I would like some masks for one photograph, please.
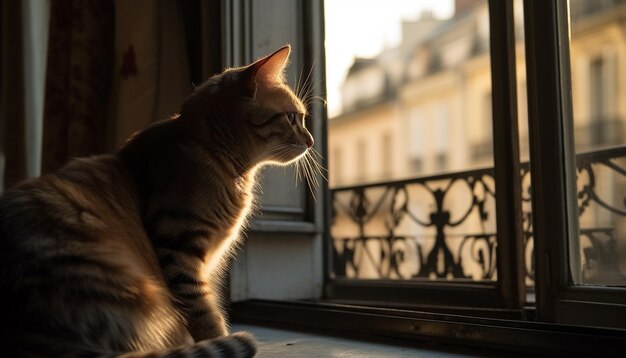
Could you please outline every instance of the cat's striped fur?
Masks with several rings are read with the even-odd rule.
[[[256,353],[254,338],[246,333],[229,334],[225,317],[220,307],[218,294],[226,257],[231,253],[251,208],[256,170],[265,163],[287,164],[300,158],[314,142],[304,125],[305,106],[284,82],[283,73],[291,49],[287,46],[249,66],[227,70],[204,83],[184,102],[179,116],[159,122],[134,136],[117,153],[72,161],[58,172],[25,182],[6,192],[0,200],[0,278],[2,342],[0,352],[12,357],[118,356],[123,357],[246,357]]]

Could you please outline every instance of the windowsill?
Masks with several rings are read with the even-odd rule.
[[[424,312],[440,314],[446,314],[460,316],[515,320],[519,320],[525,317],[534,317],[534,307],[527,306],[522,310],[505,309],[497,308],[473,307],[462,307],[446,305],[426,304],[409,304],[386,301],[371,301],[340,299],[325,299],[323,303],[352,307],[363,307],[387,309],[391,309],[405,311]]]
[[[452,348],[427,344],[409,346],[391,342],[376,342],[330,336],[323,334],[299,331],[288,329],[271,328],[257,325],[241,324],[234,324],[230,331],[246,331],[254,334],[258,343],[258,357],[300,357],[304,358],[311,357],[374,358],[444,357],[465,357],[486,356],[486,351],[466,348]]]
[[[268,220],[256,219],[251,221],[249,232],[256,233],[254,232],[285,234],[295,233],[306,234],[315,234],[319,232],[317,225],[311,222],[301,221],[275,220]]]
[[[285,302],[254,300],[232,304],[231,316],[235,322],[276,326],[333,333],[382,340],[388,339],[399,340],[413,344],[432,343],[511,352],[540,354],[557,353],[585,354],[596,355],[604,353],[618,355],[626,343],[626,330],[585,327],[513,320],[476,317],[450,314],[393,309],[333,304],[321,302]]]

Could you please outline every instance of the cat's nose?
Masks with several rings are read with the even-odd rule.
[[[314,144],[314,140],[311,134],[309,133],[305,133],[306,140],[306,144],[308,148],[311,148]]]

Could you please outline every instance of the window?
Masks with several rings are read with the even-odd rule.
[[[344,168],[343,155],[343,151],[341,147],[337,146],[332,150],[332,159],[330,167],[331,168],[329,180],[330,185],[338,185],[342,183],[344,179],[344,173],[343,175]]]
[[[602,118],[606,109],[606,103],[604,102],[605,96],[605,71],[604,69],[605,65],[602,57],[598,57],[590,61],[589,70],[589,87],[590,109],[590,115],[593,120],[598,120]]]
[[[483,95],[482,100],[481,114],[482,128],[484,128],[484,132],[473,145],[473,157],[476,162],[482,162],[491,165],[491,161],[493,150],[493,142],[491,137],[493,116],[492,115],[492,96],[491,92],[488,92]]]
[[[437,171],[445,171],[448,166],[448,158],[447,153],[444,152],[440,152],[435,155],[435,167]]]
[[[390,133],[384,133],[381,139],[381,148],[380,155],[381,153],[380,160],[382,169],[381,178],[389,178],[392,174],[392,170],[394,158],[393,154],[392,143],[392,139]]]
[[[410,170],[415,173],[420,173],[423,169],[423,162],[421,158],[417,157],[412,157],[410,163]]]
[[[425,129],[425,120],[422,116],[421,111],[415,108],[409,111],[408,128],[408,149],[409,163],[408,168],[405,172],[409,175],[422,175],[425,169],[424,166],[423,157],[425,153],[424,144],[426,142],[427,132]]]
[[[546,202],[535,202],[537,195],[554,195],[543,191],[546,185],[538,166],[546,164],[536,136],[528,145],[529,136],[550,126],[542,123],[528,126],[527,120],[537,121],[543,114],[530,118],[538,96],[537,83],[546,79],[537,76],[535,63],[526,63],[525,56],[536,56],[536,38],[527,39],[522,30],[533,30],[536,23],[524,24],[524,10],[534,10],[533,5],[522,6],[522,1],[510,2],[516,13],[506,20],[516,33],[503,45],[502,38],[488,25],[504,23],[489,18],[488,2],[473,1],[465,3],[455,2],[455,11],[443,22],[430,12],[404,24],[397,49],[389,46],[367,60],[369,65],[376,64],[377,71],[387,71],[385,65],[391,64],[395,54],[410,48],[405,72],[397,74],[401,80],[388,82],[394,95],[377,104],[393,103],[398,110],[381,117],[380,122],[391,123],[390,117],[406,128],[398,139],[407,153],[406,170],[397,181],[349,187],[331,191],[334,221],[330,233],[333,264],[329,286],[332,298],[359,301],[376,301],[386,297],[378,289],[395,289],[394,302],[406,306],[442,305],[447,307],[470,306],[522,312],[535,305],[535,291],[539,297],[538,310],[544,309],[545,293],[536,275],[545,275],[546,268],[537,261],[545,243],[536,243],[536,235],[543,235],[535,209]],[[578,155],[578,195],[576,216],[581,219],[580,235],[563,237],[562,247],[569,247],[570,259],[560,258],[561,265],[569,262],[572,282],[581,285],[623,285],[618,233],[621,221],[620,182],[622,160],[618,151]],[[572,91],[583,96],[574,100],[574,106],[588,102],[588,110],[602,121],[593,130],[593,147],[617,143],[622,131],[618,119],[608,131],[608,113],[614,113],[612,97],[621,93],[607,94],[607,88],[617,88],[606,79],[610,69],[605,60],[608,51],[614,62],[620,60],[617,54],[606,49],[621,47],[608,35],[598,34],[599,20],[580,15],[573,23],[572,47],[581,47],[585,36],[595,36],[586,46],[587,54],[600,51],[602,57],[588,61],[587,89]],[[365,107],[351,105],[350,114],[354,127],[372,125],[372,101]],[[471,292],[472,299],[457,303],[436,293],[438,289]],[[562,120],[567,121],[568,88],[564,86],[558,98],[553,97],[551,105],[564,105]],[[567,64],[562,68],[569,68],[569,49],[552,47]],[[622,2],[608,2],[592,11],[596,15]],[[594,31],[586,30],[576,21],[595,21]],[[495,53],[489,51],[489,43],[509,46]],[[562,139],[552,138],[552,145],[562,142],[569,134],[561,132]],[[533,151],[535,158],[542,153],[541,165],[532,161]],[[467,171],[473,165],[495,167]],[[564,17],[560,26],[570,27],[570,20]],[[419,36],[410,33],[418,28],[422,30]],[[462,288],[453,284],[462,282],[469,285]],[[574,76],[572,82],[586,86]],[[539,66],[547,66],[547,60],[540,60]],[[605,22],[616,21],[605,14]],[[586,57],[583,52],[571,61]],[[515,57],[515,50],[523,54]]]
[[[404,3],[404,9],[387,9],[384,2],[371,2],[371,7],[344,32],[334,31],[335,36],[361,36],[361,31],[371,33],[370,40],[362,44],[354,41],[335,46],[336,37],[327,38],[327,59],[328,77],[346,56],[346,65],[335,89],[330,85],[337,79],[329,77],[329,129],[330,141],[350,142],[354,138],[368,138],[362,144],[375,151],[379,132],[393,134],[398,149],[392,159],[402,167],[381,183],[373,172],[360,172],[359,181],[331,190],[332,222],[330,233],[332,266],[329,285],[332,298],[359,300],[376,294],[376,288],[356,292],[353,286],[374,285],[392,280],[397,289],[427,290],[446,289],[452,284],[470,284],[478,305],[490,306],[497,298],[495,178],[486,165],[493,163],[491,112],[491,82],[488,1],[468,1],[463,4],[450,1],[415,1]],[[331,31],[334,19],[345,18],[352,9],[327,1],[327,33]],[[433,304],[431,296],[416,300],[408,295],[395,295],[406,305]],[[475,143],[489,147],[478,157],[471,152]],[[380,41],[378,48],[372,49],[375,38],[395,38],[393,43]],[[373,86],[382,75],[387,78],[386,86]],[[368,91],[346,90],[370,85]],[[380,24],[377,28],[370,27],[373,22]]]
[[[607,80],[604,59],[584,60],[623,40],[609,35],[617,20],[610,14],[623,13],[626,9],[624,1],[610,1],[596,2],[581,0],[571,0],[569,14],[566,5],[558,2],[541,6],[534,3],[525,7],[528,21],[540,11],[551,11],[556,26],[547,40],[538,42],[539,37],[545,38],[548,24],[530,23],[528,36],[537,38],[526,42],[528,56],[549,55],[552,61],[538,62],[536,67],[528,66],[528,75],[531,142],[531,158],[541,154],[543,163],[531,162],[533,184],[535,251],[537,268],[537,306],[540,319],[581,324],[623,327],[625,322],[614,317],[624,316],[625,283],[622,268],[624,254],[617,247],[622,239],[617,226],[623,217],[615,198],[620,190],[622,155],[620,147],[606,147],[608,143],[599,135],[582,135],[588,115],[612,112],[611,104],[607,101]],[[546,81],[539,81],[544,73],[554,74],[555,83],[546,87]],[[612,95],[624,96],[612,86]],[[596,96],[596,90],[604,94],[603,100]],[[592,32],[589,27],[590,23],[598,24]],[[614,128],[612,132],[621,133],[621,129]],[[585,69],[590,74],[584,77]]]
[[[626,69],[623,63],[624,54],[612,49],[625,43],[624,39],[610,34],[617,24],[610,14],[614,11],[624,11],[626,5],[618,0],[587,9],[576,9],[583,4],[572,3],[576,12],[571,23],[573,34],[570,40],[571,63],[576,65],[576,58],[588,53],[588,76],[581,78],[576,68],[572,65],[572,82],[579,87],[572,95],[572,121],[574,125],[576,158],[577,180],[579,235],[570,239],[570,262],[573,283],[577,285],[598,286],[626,286],[626,237],[621,224],[626,218],[623,211],[623,198],[626,187],[622,170],[626,162],[618,147],[625,145],[623,114],[615,108],[614,98],[625,98],[626,92],[620,82],[612,79]],[[580,30],[594,20],[601,24],[593,32]],[[587,93],[588,108],[585,114],[583,101],[582,93]],[[576,127],[576,123],[584,123],[587,118],[589,124]]]
[[[626,152],[603,139],[601,145],[577,151],[580,128],[589,124],[592,57],[602,54],[602,74],[605,114],[618,123],[622,115],[618,104],[622,56],[616,43],[601,44],[598,38],[611,38],[596,31],[603,18],[607,21],[623,11],[624,1],[566,1],[412,1],[413,10],[393,8],[407,16],[392,34],[384,35],[387,3],[369,6],[375,17],[367,20],[367,10],[358,13],[370,26],[360,29],[356,18],[346,30],[345,17],[354,15],[355,6],[366,9],[362,2],[325,2],[325,48],[328,101],[327,137],[319,133],[331,148],[329,162],[342,163],[342,186],[331,183],[321,220],[326,236],[300,250],[306,235],[292,233],[279,237],[250,238],[246,252],[247,272],[254,271],[254,279],[271,275],[249,268],[260,252],[288,256],[293,253],[306,264],[290,258],[281,261],[324,269],[323,282],[295,269],[286,282],[302,288],[302,282],[313,282],[319,290],[300,295],[285,286],[284,293],[248,292],[245,298],[313,299],[314,303],[300,301],[275,321],[290,322],[290,314],[305,311],[315,327],[326,327],[323,320],[335,315],[334,325],[352,331],[415,337],[432,337],[418,328],[442,318],[455,324],[472,322],[467,332],[481,329],[480,322],[513,330],[525,337],[539,331],[532,342],[548,347],[591,352],[582,342],[590,331],[610,343],[621,332],[556,325],[535,325],[536,322],[624,328],[623,257],[620,250],[621,196],[621,158]],[[383,38],[376,50],[349,56],[347,60],[334,57],[338,49],[362,41],[374,43],[376,38]],[[393,143],[391,177],[381,181],[377,158],[387,158],[387,143]],[[498,328],[492,338],[475,338],[459,329],[459,336],[468,341],[485,339],[507,345],[516,339],[500,340]],[[580,332],[579,340],[568,341],[567,347],[552,340],[560,333]],[[488,141],[492,149],[477,157],[476,144]],[[319,260],[323,253],[326,265],[317,266],[299,252]],[[273,273],[282,278],[280,268],[291,267],[272,262]],[[304,31],[320,52],[320,43],[311,32]],[[268,309],[277,303],[255,303],[254,308]],[[344,22],[341,31],[328,27],[333,21]],[[588,184],[590,175],[596,175],[595,191]],[[613,171],[616,178],[595,174],[601,171]],[[355,327],[349,320],[356,317],[365,326]],[[601,194],[615,199],[600,203]],[[581,21],[592,14],[595,18],[584,25]],[[380,320],[367,327],[367,317]],[[620,129],[605,131],[622,136]],[[343,74],[334,66],[343,62]],[[448,3],[448,11],[436,10]],[[566,11],[571,4],[571,22]],[[607,34],[619,33],[614,26]],[[346,104],[336,100],[343,95]],[[307,6],[317,2],[302,1]]]
[[[364,139],[359,139],[356,144],[356,148],[354,152],[356,157],[355,159],[356,167],[355,166],[356,172],[356,176],[357,180],[364,180],[367,178],[367,174],[370,170],[371,166],[371,162],[368,157],[368,147]]]

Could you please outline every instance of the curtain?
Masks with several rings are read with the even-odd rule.
[[[4,163],[3,180],[3,188],[9,187],[26,177],[25,129],[24,112],[24,71],[22,23],[22,3],[17,1],[2,1],[0,7],[0,43],[2,55],[0,73],[0,137],[1,149]]]
[[[191,90],[187,49],[188,41],[180,1],[152,0],[123,1],[119,0],[48,0],[50,5],[50,15],[46,71],[40,81],[45,81],[45,97],[43,101],[43,136],[40,143],[31,143],[33,139],[25,135],[24,73],[31,74],[28,61],[24,62],[22,11],[22,3],[17,1],[1,1],[0,47],[2,45],[0,106],[0,151],[4,156],[6,170],[2,173],[6,188],[27,177],[28,150],[37,149],[41,143],[41,174],[57,170],[72,158],[112,151],[126,140],[132,133],[145,127],[155,120],[167,118],[178,110],[182,101]],[[192,7],[200,8],[199,3],[194,1]]]
[[[167,118],[178,110],[182,101],[190,92],[191,88],[184,27],[180,2],[168,0],[138,0],[130,2],[125,0],[116,0],[115,63],[110,119],[113,126],[109,134],[111,142],[117,147],[135,132],[147,126],[154,121]]]
[[[103,152],[105,148],[107,125],[107,109],[111,87],[111,74],[113,59],[114,3],[110,0],[51,0],[51,7],[44,115],[42,165],[42,173],[55,171],[73,157],[84,156]]]

